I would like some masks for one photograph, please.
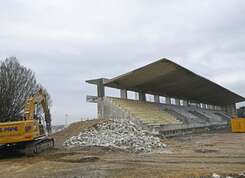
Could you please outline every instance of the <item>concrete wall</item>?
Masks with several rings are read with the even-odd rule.
[[[99,117],[102,118],[129,118],[131,117],[129,113],[126,112],[121,109],[118,108],[113,105],[105,98],[101,98],[98,103],[99,111]]]
[[[128,119],[132,120],[136,123],[140,125],[141,125],[142,128],[147,129],[149,128],[140,121],[140,120],[135,118],[126,111],[121,108],[118,107],[111,102],[109,98],[105,97],[103,99],[99,100],[98,105],[99,107],[100,105],[100,114],[99,118],[112,119]]]

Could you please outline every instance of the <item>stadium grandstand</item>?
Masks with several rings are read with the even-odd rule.
[[[187,69],[167,59],[162,59],[155,62],[130,72],[111,79],[102,78],[86,81],[86,83],[97,85],[97,96],[87,96],[87,101],[97,103],[98,107],[98,117],[103,118],[127,118],[132,119],[140,123],[145,127],[157,134],[162,134],[166,136],[172,136],[192,131],[199,131],[205,129],[213,129],[222,128],[228,126],[230,119],[237,116],[236,103],[245,101],[245,98],[203,77],[198,75]],[[105,87],[115,88],[120,90],[120,98],[105,96]],[[135,99],[128,99],[128,91],[136,92]],[[153,95],[153,101],[147,101],[146,94]]]

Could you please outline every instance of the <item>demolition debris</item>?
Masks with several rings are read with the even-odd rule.
[[[98,124],[94,127],[84,132],[81,132],[78,136],[74,136],[64,142],[64,146],[70,148],[88,146],[94,146],[113,147],[122,149],[130,151],[130,152],[139,153],[143,152],[148,153],[154,151],[163,151],[166,146],[167,145],[163,144],[159,138],[150,134],[139,125],[130,120],[124,119],[119,119],[115,120],[108,120],[110,121]]]

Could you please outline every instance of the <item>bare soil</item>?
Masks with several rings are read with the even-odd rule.
[[[245,171],[245,134],[234,134],[227,130],[220,132],[206,133],[180,137],[163,140],[168,146],[165,153],[138,154],[134,154],[112,148],[90,147],[80,149],[66,150],[62,148],[62,144],[65,139],[78,134],[81,129],[87,129],[96,125],[95,121],[88,121],[74,124],[67,128],[63,131],[54,135],[57,141],[57,148],[33,157],[27,157],[23,155],[14,154],[11,156],[6,156],[2,155],[0,158],[0,177],[15,177],[24,178],[40,177],[44,178],[49,177],[62,177],[66,178],[85,177],[117,177],[121,178],[128,177],[138,177],[142,178],[155,177],[179,178],[200,177],[209,177],[214,173],[221,175],[231,175],[238,178],[238,174]],[[98,122],[104,122],[103,120]]]

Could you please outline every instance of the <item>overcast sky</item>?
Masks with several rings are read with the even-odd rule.
[[[65,114],[68,114],[69,122],[77,120],[84,116],[89,117],[96,116],[96,104],[86,103],[86,95],[96,95],[96,88],[85,83],[85,80],[102,77],[111,78],[160,59],[164,57],[174,61],[216,82],[241,95],[245,96],[245,0],[129,0],[68,0],[0,0],[0,60],[10,56],[16,56],[22,64],[31,68],[36,74],[37,80],[47,88],[53,100],[52,112],[54,123],[65,123]]]

